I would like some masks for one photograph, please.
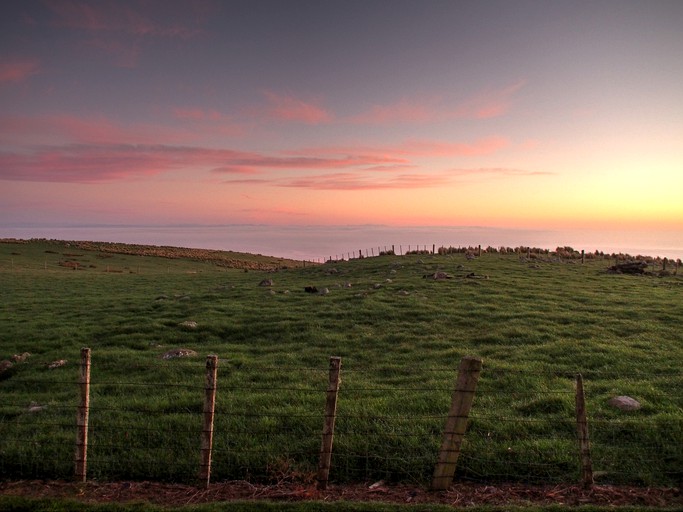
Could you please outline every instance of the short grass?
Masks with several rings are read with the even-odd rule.
[[[596,477],[603,484],[678,485],[683,469],[683,278],[606,274],[608,260],[568,261],[541,258],[531,263],[514,255],[487,254],[470,261],[461,254],[386,256],[266,272],[220,267],[210,262],[83,250],[46,242],[23,244],[0,243],[0,360],[27,351],[33,356],[0,375],[0,478],[68,478],[73,472],[79,350],[86,345],[93,350],[88,476],[97,479],[194,481],[199,463],[205,355],[220,355],[213,463],[213,479],[312,480],[317,467],[330,356],[342,356],[342,376],[331,477],[335,481],[389,480],[428,483],[432,474],[460,358],[469,355],[483,358],[484,365],[456,477],[463,479],[541,483],[576,482],[579,476],[574,409],[574,375],[584,374]],[[607,399],[619,395],[631,395],[643,404],[639,411],[623,412],[607,406]],[[165,361],[159,357],[168,349],[181,347],[196,350],[200,357]],[[449,272],[453,279],[436,281],[427,277],[437,271]],[[330,289],[327,295],[305,293],[304,286]],[[58,264],[66,259],[79,261],[79,271]],[[50,370],[46,363],[66,358],[66,366]],[[196,330],[179,325],[190,320],[198,323]],[[258,286],[263,279],[273,279],[273,287]],[[47,407],[29,413],[29,404]]]

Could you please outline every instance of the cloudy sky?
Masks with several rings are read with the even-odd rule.
[[[552,229],[593,228],[683,229],[683,3],[679,0],[503,1],[333,1],[5,0],[0,4],[0,226],[98,224],[199,224],[264,223],[280,225],[382,224],[393,225],[467,225]]]

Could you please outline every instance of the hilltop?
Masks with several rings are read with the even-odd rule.
[[[84,251],[97,253],[101,255],[112,254],[153,257],[178,260],[179,259],[208,263],[221,267],[251,270],[273,270],[285,268],[302,267],[304,262],[290,259],[231,251],[165,246],[146,245],[90,241],[71,241],[40,239],[23,240],[19,239],[0,239],[0,243],[7,244],[19,244],[46,245],[51,247],[44,252],[60,252],[66,256],[74,257],[73,251]]]

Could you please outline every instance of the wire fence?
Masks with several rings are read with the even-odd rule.
[[[564,372],[530,372],[482,367],[472,390],[460,384],[468,369],[385,367],[342,367],[334,389],[331,368],[258,367],[217,359],[217,379],[208,387],[208,363],[181,359],[149,365],[118,365],[112,362],[94,363],[88,391],[86,438],[79,429],[83,411],[83,362],[55,369],[22,369],[0,379],[0,478],[78,478],[79,462],[85,478],[99,480],[150,480],[183,482],[235,480],[320,482],[326,468],[328,480],[339,483],[384,480],[433,485],[442,462],[447,472],[439,478],[485,482],[519,482],[545,484],[586,482],[586,454],[589,458],[591,482],[639,485],[679,485],[683,474],[683,375],[675,365],[654,374],[613,374],[593,371],[582,374],[585,393],[578,393],[576,374]],[[639,400],[624,411],[607,402],[622,391]],[[585,399],[587,435],[580,434],[579,398]],[[468,392],[473,399],[471,410],[459,408]],[[215,390],[215,403],[207,404],[207,391]]]

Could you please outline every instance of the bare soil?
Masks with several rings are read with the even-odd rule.
[[[534,486],[515,484],[490,485],[463,483],[455,484],[446,491],[434,492],[424,488],[408,485],[386,485],[380,482],[373,484],[334,485],[323,491],[316,490],[315,486],[284,482],[273,485],[255,484],[244,481],[230,481],[211,484],[209,489],[188,485],[151,482],[78,483],[63,481],[24,480],[18,481],[0,482],[0,494],[38,498],[66,498],[89,503],[112,502],[144,502],[165,506],[176,506],[242,500],[294,501],[312,500],[329,502],[338,501],[427,504],[445,504],[459,507],[481,505],[584,505],[617,506],[683,507],[683,497],[680,489],[610,486],[594,486],[591,490],[572,485]]]

